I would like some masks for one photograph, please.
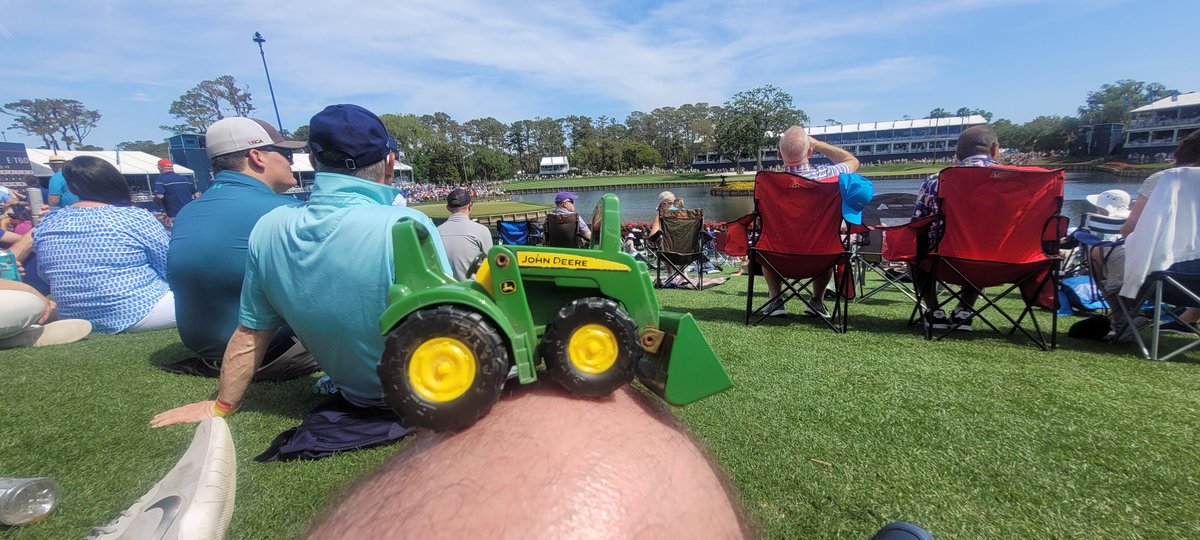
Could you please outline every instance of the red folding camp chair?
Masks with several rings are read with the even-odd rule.
[[[750,273],[748,283],[746,317],[746,325],[760,322],[766,315],[765,307],[777,300],[782,303],[797,297],[812,310],[814,305],[800,293],[811,292],[812,280],[831,269],[835,269],[834,284],[837,293],[829,319],[820,318],[836,332],[846,332],[848,300],[854,297],[849,260],[849,227],[842,218],[840,189],[837,176],[817,181],[784,172],[759,171],[755,179],[753,223],[741,230],[758,230],[757,238],[749,237]],[[764,268],[773,271],[781,280],[780,294],[755,308],[753,302],[755,275],[761,275]],[[820,298],[824,291],[816,291],[814,296]]]
[[[940,284],[950,295],[933,306],[916,302],[910,324],[960,298],[963,292],[972,289],[979,290],[982,304],[974,307],[974,317],[993,330],[1004,334],[987,316],[992,312],[998,313],[1012,325],[1009,336],[1019,330],[1045,351],[1056,347],[1057,319],[1055,300],[1060,268],[1059,241],[1066,234],[1067,219],[1060,214],[1064,191],[1064,173],[1060,170],[1049,170],[1033,167],[950,167],[940,172],[938,194],[940,214],[915,221],[908,225],[889,229],[885,235],[884,258],[911,261],[928,276],[929,284],[918,284],[918,288]],[[1015,319],[1005,312],[997,302],[1018,288],[1025,307]],[[1038,306],[1051,310],[1050,340],[1048,344],[1034,311]],[[967,321],[957,320],[936,337],[931,327],[925,327],[926,339],[941,339]],[[929,238],[928,228],[937,221],[942,221],[941,231],[933,238]],[[988,296],[984,288],[1007,285],[1000,294]],[[1026,316],[1032,323],[1032,333],[1021,325]],[[928,239],[927,247],[917,247]]]

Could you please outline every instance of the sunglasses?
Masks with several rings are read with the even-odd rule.
[[[259,147],[258,150],[276,153],[284,157],[289,163],[293,163],[294,150],[273,146],[265,146],[263,147]]]

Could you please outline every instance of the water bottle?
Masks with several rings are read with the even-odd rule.
[[[15,257],[11,251],[5,250],[0,250],[0,279],[4,279],[14,281],[22,281]]]
[[[30,207],[33,225],[37,226],[43,218],[42,207],[44,204],[43,195],[40,188],[27,188],[26,193]]]
[[[320,395],[330,395],[339,391],[332,381],[329,375],[323,375],[313,384],[312,389],[313,394]]]
[[[33,478],[10,478],[0,477],[0,523],[11,526],[23,525],[42,519],[57,506],[61,495],[61,487],[52,479],[43,477]]]

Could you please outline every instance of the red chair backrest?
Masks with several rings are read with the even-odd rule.
[[[761,170],[756,176],[754,193],[755,207],[761,218],[761,233],[754,247],[760,250],[788,254],[813,255],[829,255],[843,253],[845,249],[839,232],[842,224],[841,197],[837,176],[819,180],[811,180],[794,174]]]
[[[1060,213],[1064,191],[1064,174],[1062,170],[1050,170],[1034,167],[997,166],[993,167],[951,167],[940,171],[938,194],[941,212],[945,217],[943,234],[937,245],[937,253],[945,257],[1012,263],[1026,263],[1047,260],[1042,241],[1052,218]]]
[[[725,224],[725,230],[718,233],[714,240],[717,251],[733,257],[742,257],[747,255],[749,240],[749,228],[753,225],[755,214],[748,214],[736,220]]]

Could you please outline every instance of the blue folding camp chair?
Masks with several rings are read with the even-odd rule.
[[[540,245],[542,242],[542,230],[537,223],[530,221],[506,221],[502,220],[497,222],[497,231],[500,244],[511,245]]]

